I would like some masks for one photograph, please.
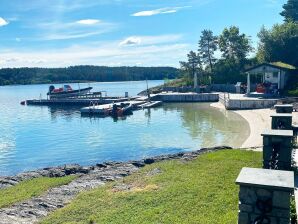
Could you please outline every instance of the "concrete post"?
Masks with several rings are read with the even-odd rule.
[[[238,224],[249,224],[256,223],[261,224],[268,223],[275,224],[290,223],[290,198],[294,188],[294,175],[293,171],[285,171],[250,168],[242,168],[242,169],[235,183],[240,186],[239,197],[239,203]]]
[[[281,70],[279,70],[278,75],[278,90],[282,89],[281,88]]]
[[[194,76],[194,89],[197,89],[198,85],[197,71],[196,73],[195,71]]]
[[[263,135],[263,168],[267,169],[286,170],[290,170],[291,168],[292,155],[293,141],[293,131],[291,130],[268,130],[263,132],[262,137]]]
[[[293,130],[292,125],[292,114],[282,113],[280,114],[275,114],[271,115],[272,120],[271,125],[272,123],[271,128],[274,129],[291,130]]]
[[[247,90],[246,94],[249,95],[250,93],[250,73],[247,73]]]

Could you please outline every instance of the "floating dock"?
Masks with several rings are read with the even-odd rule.
[[[133,110],[134,110],[156,107],[162,105],[162,102],[160,101],[153,101],[149,102],[143,101],[139,101],[133,100],[135,101],[126,101],[122,102],[114,103],[99,105],[95,105],[82,108],[80,111],[82,115],[86,115],[90,114],[95,115],[99,115],[108,116],[110,111],[112,110],[114,104],[115,104],[119,107],[124,106],[122,105],[128,106],[128,105],[132,106]]]
[[[157,107],[161,105],[162,105],[162,101],[150,101],[152,102],[147,102],[143,104],[140,105],[141,108],[145,109],[146,108],[150,108]]]
[[[61,98],[57,99],[40,99],[26,100],[26,104],[29,105],[49,106],[58,106],[56,105],[63,106],[84,106],[104,104],[123,102],[129,100],[128,98],[66,98],[64,99]]]

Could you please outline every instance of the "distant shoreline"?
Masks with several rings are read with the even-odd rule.
[[[136,82],[145,81],[147,80],[135,80],[117,81],[99,81],[77,80],[70,80],[72,81],[58,82],[46,82],[36,83],[18,84],[14,84],[0,85],[0,87],[9,86],[20,86],[37,85],[44,85],[49,84],[47,85],[64,84],[75,84],[80,83],[78,84],[98,83],[108,83],[125,82]],[[163,80],[161,79],[151,79],[147,81],[161,81]]]
[[[81,65],[77,66],[73,66],[64,68],[4,68],[0,69],[0,85],[23,84],[69,83],[79,82],[83,83],[88,82],[104,82],[127,81],[157,80],[169,79],[173,79],[177,78],[179,74],[179,69],[172,67],[114,67],[100,66]]]

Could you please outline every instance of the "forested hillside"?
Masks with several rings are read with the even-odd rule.
[[[61,68],[6,68],[0,69],[0,85],[21,84],[51,83],[65,82],[90,81],[108,82],[113,81],[125,81],[146,80],[144,79],[153,80],[164,79],[166,78],[171,79],[176,78],[178,74],[178,70],[176,68],[168,67],[117,67],[95,66],[71,66],[73,67]]]

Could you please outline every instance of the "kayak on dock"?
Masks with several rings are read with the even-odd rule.
[[[93,87],[89,87],[81,89],[74,90],[70,85],[64,85],[63,87],[56,89],[55,86],[51,85],[47,94],[50,98],[65,98],[78,96],[87,94],[92,88]]]

